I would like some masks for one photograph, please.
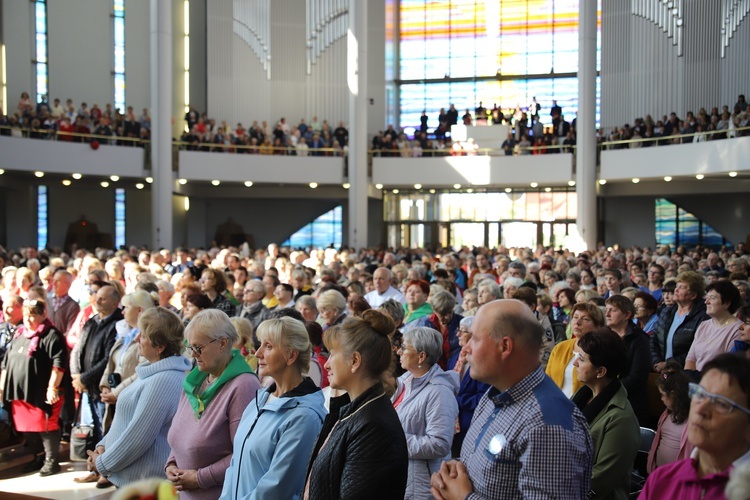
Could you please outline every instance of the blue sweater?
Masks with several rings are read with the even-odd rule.
[[[117,404],[117,410],[111,429],[97,446],[104,446],[105,452],[96,459],[97,470],[118,487],[146,478],[165,476],[164,465],[170,453],[170,447],[167,441],[167,435],[177,408],[182,391],[182,384],[187,372],[191,368],[190,363],[184,356],[172,356],[150,364],[143,364],[136,367],[137,379],[120,393]]]

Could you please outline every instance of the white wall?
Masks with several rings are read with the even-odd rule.
[[[126,81],[125,97],[127,106],[132,106],[139,117],[142,109],[151,107],[150,96],[150,0],[127,0],[125,4],[125,39],[126,57],[125,61]]]
[[[750,67],[747,63],[747,49],[750,45],[750,21],[746,18],[740,25],[727,50],[725,59],[721,57],[720,41],[722,1],[684,0],[684,52],[679,57],[677,48],[662,30],[649,20],[631,14],[631,0],[607,0],[602,2],[602,67],[602,126],[606,128],[631,123],[636,118],[650,114],[657,120],[673,111],[683,118],[687,111],[697,112],[703,106],[709,111],[712,106],[734,105],[738,94],[747,93],[750,79]]]
[[[8,109],[15,112],[21,93],[26,91],[35,99],[35,72],[31,61],[35,59],[33,22],[33,4],[26,1],[6,1],[2,2],[3,13],[2,17],[3,29],[3,42],[6,46],[7,92],[9,104]]]

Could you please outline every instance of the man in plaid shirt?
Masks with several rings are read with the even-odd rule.
[[[432,493],[438,500],[469,499],[580,499],[588,496],[592,469],[593,446],[586,420],[580,412],[545,374],[540,365],[539,354],[544,332],[526,305],[516,300],[496,300],[481,307],[472,325],[473,335],[468,347],[467,359],[471,367],[471,377],[492,386],[480,401],[475,411],[471,426],[464,441],[460,461],[445,462],[432,478]]]

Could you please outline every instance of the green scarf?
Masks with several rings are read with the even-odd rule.
[[[223,385],[239,375],[245,373],[255,374],[242,356],[239,350],[233,348],[232,353],[232,357],[228,365],[223,372],[202,394],[198,395],[198,391],[205,381],[209,374],[199,370],[197,366],[188,374],[184,381],[183,386],[187,397],[198,419],[200,419],[203,413],[210,402]]]

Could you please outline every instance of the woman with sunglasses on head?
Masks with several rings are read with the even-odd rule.
[[[24,468],[24,472],[38,472],[42,476],[47,476],[60,472],[61,468],[58,462],[60,436],[59,417],[63,404],[64,396],[60,387],[68,364],[68,354],[62,334],[56,330],[48,318],[45,302],[38,300],[26,300],[23,304],[23,324],[16,330],[3,361],[0,377],[0,403],[9,402],[16,431],[25,435],[27,445],[34,452],[34,460]]]
[[[722,354],[705,364],[700,384],[689,383],[691,401],[688,423],[688,441],[696,448],[690,457],[658,468],[650,475],[639,498],[645,500],[671,498],[686,498],[723,499],[730,472],[736,467],[750,463],[750,360],[734,354]]]
[[[224,312],[214,309],[207,309],[196,314],[186,329],[188,348],[197,364],[183,382],[183,392],[167,438],[172,451],[166,463],[166,475],[180,493],[180,498],[191,499],[216,499],[221,493],[225,474],[232,457],[232,443],[243,412],[253,399],[260,386],[258,379],[238,349],[232,349],[240,336]]]

